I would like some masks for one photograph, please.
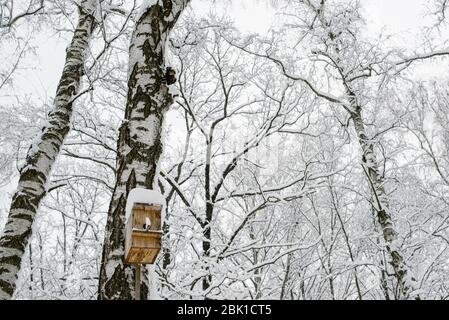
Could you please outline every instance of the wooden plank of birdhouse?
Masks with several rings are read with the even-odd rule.
[[[148,232],[132,230],[130,234],[130,238],[127,239],[127,243],[125,253],[125,263],[130,264],[153,264],[157,256],[161,249],[161,242],[162,232]]]
[[[156,248],[156,249],[161,247],[161,238],[162,234],[159,232],[148,232],[138,231],[134,230],[132,236],[132,247],[145,248]]]
[[[155,261],[159,252],[159,251],[154,250],[150,249],[132,248],[131,248],[127,256],[126,255],[125,263],[128,264],[154,264]]]
[[[141,279],[141,266],[139,263],[136,267],[135,272],[135,300],[140,300]]]

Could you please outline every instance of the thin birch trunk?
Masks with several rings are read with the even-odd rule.
[[[378,162],[374,150],[373,142],[368,138],[362,116],[362,108],[355,103],[355,98],[351,99],[353,109],[351,116],[362,152],[362,165],[368,179],[373,195],[373,202],[377,216],[377,219],[381,229],[385,243],[385,247],[389,258],[389,263],[393,269],[398,288],[397,293],[397,299],[403,299],[418,298],[413,295],[414,286],[412,278],[398,246],[397,241],[398,236],[389,213],[389,201],[384,186],[384,180],[379,171]],[[355,97],[351,93],[350,96]]]
[[[126,201],[130,190],[138,186],[149,189],[157,186],[158,162],[162,152],[161,134],[165,114],[173,102],[173,98],[169,91],[170,80],[167,76],[165,60],[166,54],[166,46],[170,32],[175,25],[180,15],[190,0],[155,0],[143,10],[142,15],[138,17],[131,41],[129,55],[128,93],[125,114],[125,120],[120,128],[118,144],[117,167],[117,180],[109,208],[99,281],[98,299],[135,299],[135,290],[134,267],[124,264],[124,249],[125,237],[124,233]],[[147,299],[148,293],[148,283],[143,283],[141,293],[141,299]]]
[[[73,99],[77,96],[84,69],[84,59],[95,24],[94,12],[98,2],[94,0],[83,0],[79,6],[79,19],[71,43],[67,49],[65,65],[57,90],[52,110],[48,116],[48,122],[43,129],[38,140],[30,148],[27,155],[25,164],[21,171],[17,190],[13,196],[8,219],[0,239],[0,299],[12,299],[21,265],[22,259],[32,231],[32,226],[40,203],[46,193],[46,186],[50,172],[63,143],[70,129]]]
[[[344,31],[335,32],[331,31],[327,35],[329,42],[328,52],[335,52],[329,56],[342,77],[343,85],[346,89],[346,93],[349,98],[351,109],[345,108],[349,113],[354,125],[362,152],[362,165],[372,190],[373,198],[373,203],[376,212],[376,216],[382,232],[385,244],[385,248],[389,258],[389,263],[393,269],[398,288],[396,298],[401,299],[420,298],[414,292],[414,280],[400,252],[397,242],[398,236],[389,213],[389,201],[384,186],[384,179],[380,174],[377,159],[374,150],[373,141],[368,138],[365,127],[362,115],[362,107],[358,102],[355,94],[350,84],[358,78],[346,79],[347,75],[345,65],[340,63],[347,58],[341,54],[341,48],[348,48],[348,42],[340,36]],[[307,4],[317,15],[320,20],[322,25],[327,29],[331,26],[331,22],[326,21],[324,14],[325,1],[321,1],[320,6],[317,8],[308,2]],[[353,33],[348,30],[352,36],[357,37]]]

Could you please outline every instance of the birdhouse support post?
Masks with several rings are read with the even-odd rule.
[[[135,300],[140,300],[141,282],[141,266],[142,265],[138,264],[135,269]]]
[[[142,265],[154,264],[161,249],[162,230],[161,225],[161,213],[166,200],[163,195],[156,191],[139,188],[131,190],[127,200],[126,209],[125,240],[125,255],[124,260],[126,264],[135,266],[135,299],[140,301]]]

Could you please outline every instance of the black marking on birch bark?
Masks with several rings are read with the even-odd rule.
[[[0,259],[0,263],[12,266],[19,267],[20,267],[21,260],[15,255],[10,256],[3,257]],[[1,267],[0,268],[0,272],[5,271],[7,271],[7,268]]]
[[[66,53],[66,62],[58,86],[54,102],[54,108],[48,115],[48,124],[42,129],[39,141],[29,149],[24,167],[20,171],[20,176],[17,190],[12,200],[9,216],[3,233],[0,238],[0,287],[0,299],[11,299],[15,289],[22,258],[32,232],[32,225],[40,202],[46,193],[45,184],[65,137],[70,129],[70,120],[72,112],[71,100],[78,90],[83,72],[84,55],[88,47],[90,36],[96,24],[92,12],[83,9],[82,4],[87,4],[87,0],[83,0],[80,11],[77,25],[70,44]]]
[[[175,84],[177,80],[176,77],[176,71],[172,68],[167,66],[165,74],[165,78],[167,85],[171,85]]]
[[[378,221],[386,244],[385,246],[390,259],[389,263],[393,269],[396,280],[398,284],[399,290],[397,299],[408,299],[410,296],[410,292],[413,288],[406,278],[408,269],[401,254],[396,250],[392,250],[392,245],[398,236],[393,225],[391,217],[388,213],[389,203],[385,200],[386,196],[386,192],[383,185],[384,183],[382,176],[380,175],[372,141],[368,140],[362,116],[362,109],[358,105],[353,105],[355,111],[351,115],[356,132],[359,138],[359,143],[362,150],[362,162],[372,186],[373,201],[379,203],[375,205]],[[351,99],[352,103],[355,104],[355,99]]]
[[[6,293],[11,296],[13,295],[15,289],[13,285],[5,281],[0,279],[0,290],[4,291]],[[0,272],[2,273],[5,272],[9,272],[6,270],[2,270],[4,269],[0,268]]]
[[[166,79],[164,58],[165,42],[182,11],[190,0],[179,1],[180,5],[174,6],[172,0],[164,0],[149,7],[137,21],[130,46],[130,66],[127,101],[125,112],[125,121],[120,129],[117,159],[117,179],[108,215],[99,281],[98,299],[128,299],[134,296],[134,267],[124,265],[124,225],[126,200],[131,189],[137,186],[149,189],[153,189],[153,183],[157,174],[157,164],[162,153],[162,147],[161,134],[165,113],[173,102],[173,98],[169,92]],[[147,283],[143,282],[141,299],[147,299],[148,289]],[[151,140],[146,142],[145,137]],[[137,173],[137,165],[140,169]],[[131,60],[132,56],[136,61]],[[121,257],[116,256],[121,253]]]

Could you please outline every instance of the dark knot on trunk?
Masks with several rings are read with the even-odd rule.
[[[176,72],[173,68],[169,67],[166,68],[165,76],[167,85],[171,85],[175,84],[177,80],[176,77]]]

